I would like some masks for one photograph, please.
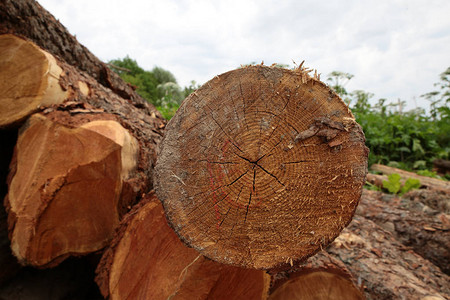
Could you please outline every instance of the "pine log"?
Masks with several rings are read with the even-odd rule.
[[[265,272],[258,270],[245,269],[224,265],[207,259],[193,249],[186,247],[167,224],[162,205],[152,192],[150,193],[125,217],[110,247],[106,250],[98,267],[96,280],[104,297],[111,299],[265,299],[269,287],[270,277]]]
[[[185,243],[213,260],[243,267],[260,268],[288,267],[295,261],[307,258],[331,242],[350,221],[358,203],[367,170],[368,151],[364,144],[364,135],[345,103],[330,89],[316,78],[309,77],[304,69],[291,70],[262,66],[252,66],[231,71],[215,77],[186,99],[168,125],[155,170],[155,185],[157,194],[163,203],[170,224]]]
[[[46,108],[42,114],[34,115],[21,129],[9,177],[9,193],[5,201],[9,215],[8,219],[13,251],[21,263],[37,266],[53,266],[71,254],[79,255],[99,250],[107,244],[119,222],[120,217],[137,201],[141,194],[152,188],[152,172],[156,154],[155,149],[161,138],[165,122],[155,114],[149,114],[148,110],[138,108],[97,83],[94,79],[65,63],[55,59],[49,54],[29,42],[10,35],[3,35],[8,40],[21,45],[19,49],[27,49],[28,57],[35,57],[47,64],[52,58],[62,71],[56,78],[55,88],[64,92],[63,103]],[[40,86],[46,82],[45,74],[39,78],[25,75],[37,61],[29,59],[19,74],[25,80],[18,81],[10,88],[14,90],[14,97],[5,99],[11,101],[34,95],[27,89],[30,77]],[[41,102],[53,97],[54,93],[37,95]],[[21,57],[13,55],[12,62]],[[3,109],[15,106],[6,104]],[[83,238],[75,241],[75,236]]]
[[[352,222],[330,246],[326,252],[345,263],[350,272],[355,275],[364,287],[365,295],[368,300],[389,299],[448,299],[450,295],[450,277],[444,273],[436,266],[396,240],[396,238],[373,222],[356,214]]]
[[[439,174],[444,175],[450,174],[450,161],[448,160],[441,159],[437,159],[433,161],[433,167],[435,171]]]
[[[415,173],[383,165],[378,164],[374,164],[371,166],[371,170],[380,172],[384,174],[389,175],[395,173],[401,176],[403,180],[407,180],[409,178],[417,179],[420,181],[421,185],[430,189],[435,189],[444,191],[450,194],[450,182],[434,178],[419,175]]]
[[[8,33],[23,37],[34,42],[36,44],[58,58],[59,61],[63,61],[88,74],[103,86],[109,89],[115,94],[124,99],[129,100],[130,104],[142,110],[149,115],[154,114],[161,119],[161,115],[154,107],[137,94],[135,90],[121,79],[116,73],[112,71],[86,48],[78,42],[76,38],[69,33],[67,29],[37,2],[33,0],[24,0],[18,1],[8,0],[4,0],[0,2],[0,34],[4,34]]]
[[[410,246],[416,253],[429,260],[441,269],[445,274],[450,275],[450,222],[445,214],[441,214],[432,216],[422,212],[417,212],[411,209],[406,205],[401,206],[400,203],[394,200],[395,198],[382,197],[383,193],[372,191],[364,191],[359,205],[356,214],[363,216],[367,219],[371,220],[384,229],[390,232],[397,240],[406,246]]]
[[[356,300],[365,299],[363,292],[358,286],[357,279],[353,276],[342,262],[334,258],[324,251],[321,251],[307,260],[304,264],[293,268],[286,272],[281,272],[273,275],[269,298],[270,300],[283,299],[289,299],[293,300],[298,299],[317,299]]]

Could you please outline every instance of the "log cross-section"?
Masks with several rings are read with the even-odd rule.
[[[313,254],[332,241],[350,221],[359,200],[367,171],[367,151],[363,132],[346,105],[332,90],[315,78],[309,77],[303,69],[291,70],[261,66],[240,68],[215,77],[186,99],[168,126],[155,169],[156,191],[163,204],[171,225],[185,243],[193,247],[209,258],[222,262],[245,267],[268,268],[286,266]]]

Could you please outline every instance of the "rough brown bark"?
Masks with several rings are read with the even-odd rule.
[[[155,171],[156,191],[163,204],[171,225],[184,241],[208,257],[223,263],[255,268],[286,267],[313,254],[332,241],[349,222],[358,203],[367,170],[367,150],[363,133],[345,104],[332,90],[315,78],[309,77],[303,69],[291,70],[262,66],[251,66],[228,72],[214,78],[186,99],[170,122],[161,149]]]
[[[344,300],[359,299],[365,299],[363,292],[358,285],[357,280],[350,272],[342,262],[331,256],[326,251],[321,251],[307,260],[305,264],[291,268],[290,271],[277,273],[272,275],[272,281],[269,299],[331,299],[340,299]]]
[[[436,266],[396,240],[390,233],[384,230],[373,222],[357,214],[351,223],[331,245],[327,250],[332,256],[342,261],[347,267],[358,279],[364,287],[365,294],[368,299],[424,299],[428,296],[433,296],[437,299],[446,299],[450,298],[449,276],[445,274]]]
[[[378,164],[374,164],[371,166],[371,170],[381,172],[384,174],[389,175],[395,173],[401,176],[403,180],[407,180],[409,178],[418,179],[422,186],[432,189],[441,190],[446,192],[450,194],[450,183],[446,181],[434,178],[419,175],[415,173],[406,171],[400,169],[387,166]]]
[[[433,166],[437,173],[443,175],[450,174],[450,161],[448,160],[441,159],[437,159],[433,161]]]
[[[185,247],[173,231],[167,224],[161,204],[154,194],[150,193],[125,217],[109,249],[106,250],[97,269],[97,281],[104,297],[112,299],[265,299],[268,290],[270,277],[262,271],[243,269],[220,264],[207,259],[193,249]]]
[[[31,40],[35,43],[55,56],[82,71],[84,71],[105,87],[110,89],[116,94],[122,98],[130,101],[131,104],[142,110],[147,114],[156,114],[156,116],[161,117],[160,113],[156,110],[154,106],[148,103],[141,97],[115,73],[110,69],[87,49],[77,41],[76,37],[72,36],[63,25],[48,12],[37,2],[33,0],[24,0],[18,1],[8,0],[0,1],[0,34],[9,33],[24,37]]]
[[[443,270],[446,274],[450,274],[450,221],[444,213],[433,215],[415,211],[410,208],[408,204],[401,204],[398,198],[390,197],[383,197],[383,193],[371,191],[364,191],[356,213],[374,222],[384,229],[392,233],[395,238],[406,246],[410,246],[414,251],[430,261]]]
[[[13,252],[22,263],[38,266],[50,266],[58,263],[70,254],[83,254],[95,251],[105,246],[121,216],[141,195],[152,187],[152,170],[156,155],[155,149],[161,138],[165,121],[144,109],[139,109],[99,84],[95,80],[66,63],[56,60],[48,53],[27,41],[7,34],[7,40],[19,40],[21,49],[28,48],[27,53],[44,61],[53,59],[61,71],[53,75],[54,87],[62,96],[61,103],[44,109],[42,115],[36,115],[22,127],[15,157],[12,162],[9,183],[9,193],[5,202],[8,209]],[[39,84],[39,77],[23,76],[24,80],[14,82],[10,89],[14,89],[14,97],[2,99],[8,102],[34,95],[27,89],[30,77]],[[55,93],[40,93],[36,98],[45,102],[47,97],[52,97]],[[69,232],[75,232],[77,237],[84,234],[84,241],[77,241]],[[77,207],[77,214],[71,214],[69,203]],[[99,209],[84,212],[92,204]],[[58,227],[58,222],[71,225]],[[7,102],[1,110],[7,110],[9,106]],[[98,220],[93,222],[80,222],[80,220]],[[30,70],[34,60],[28,60]],[[21,73],[27,73],[26,63]],[[23,118],[34,111],[26,111]],[[54,228],[65,228],[63,233]],[[91,182],[97,182],[100,186],[94,186]]]

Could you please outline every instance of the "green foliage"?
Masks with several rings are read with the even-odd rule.
[[[383,181],[383,188],[387,189],[390,192],[388,193],[396,194],[400,191],[401,187],[401,182],[400,184],[401,177],[399,174],[393,173],[395,174],[391,174],[388,176],[388,180]]]
[[[136,92],[148,101],[156,106],[161,112],[166,119],[170,119],[175,113],[182,101],[182,100],[200,86],[195,81],[191,81],[190,86],[183,89],[178,85],[175,77],[171,72],[156,66],[151,71],[147,71],[140,67],[135,60],[132,59],[128,56],[124,57],[126,58],[113,60],[109,62],[109,66],[116,72],[118,73],[123,80],[132,85],[137,87]]]
[[[401,190],[400,195],[402,195],[406,193],[411,190],[420,188],[421,185],[420,180],[412,178],[408,178],[405,183],[402,187]]]
[[[363,128],[366,138],[366,143],[370,150],[369,164],[378,163],[386,164],[408,170],[430,168],[433,160],[437,158],[449,159],[450,141],[450,111],[448,106],[450,99],[450,68],[441,75],[440,90],[426,95],[426,97],[434,97],[430,107],[430,115],[425,114],[425,110],[419,109],[403,112],[404,102],[399,101],[393,104],[386,104],[386,99],[379,99],[375,105],[370,104],[374,94],[359,90],[348,92],[343,86],[354,76],[348,73],[336,72],[329,74],[330,85],[349,105],[357,121]]]
[[[401,177],[399,174],[393,173],[388,176],[388,180],[383,181],[383,188],[387,190],[389,193],[394,194],[398,194],[402,195],[413,189],[415,189],[420,188],[421,184],[419,180],[418,179],[408,178],[402,186],[401,181]]]

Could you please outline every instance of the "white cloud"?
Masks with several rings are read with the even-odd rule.
[[[450,65],[450,17],[450,2],[445,0],[427,1],[355,1],[301,1],[249,0],[216,1],[172,0],[159,1],[77,0],[41,0],[40,3],[59,19],[86,46],[102,60],[121,58],[128,54],[147,70],[157,65],[172,71],[181,85],[188,85],[192,79],[202,83],[221,73],[253,61],[269,64],[275,62],[292,64],[292,59],[298,62],[305,59],[307,65],[318,69],[323,78],[335,69],[356,75],[348,85],[348,89],[362,89],[374,93],[376,98],[387,98],[395,102],[398,98],[409,102],[410,108],[414,107],[413,98],[432,90],[439,74]],[[426,104],[421,100],[420,105]]]

